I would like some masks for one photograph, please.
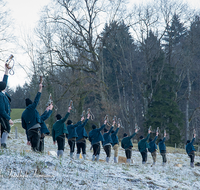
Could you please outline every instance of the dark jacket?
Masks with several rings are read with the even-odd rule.
[[[195,138],[193,138],[191,142],[186,145],[186,151],[188,155],[191,151],[196,151],[193,145]]]
[[[66,134],[68,134],[68,132],[67,128],[65,124],[65,122],[69,116],[70,113],[68,111],[64,118],[61,119],[56,121],[53,125],[52,132],[53,141],[56,141],[56,138],[61,135]]]
[[[124,137],[121,142],[121,146],[123,149],[127,149],[128,148],[133,147],[133,145],[131,141],[131,139],[137,134],[136,133],[132,134],[132,135],[128,137]]]
[[[41,118],[37,110],[36,109],[37,106],[39,102],[41,95],[41,94],[42,93],[38,92],[33,103],[27,106],[25,110],[23,112],[21,118],[22,123],[22,127],[26,130],[26,132],[32,127],[36,124],[39,123],[40,125],[41,121]]]
[[[151,148],[148,148],[149,152],[151,152],[151,153],[155,151],[156,149],[157,151],[157,147],[156,143],[155,143],[158,137],[159,136],[156,136],[153,141],[149,142],[149,147]]]
[[[150,147],[149,146],[147,142],[148,138],[149,140],[150,134],[148,134],[146,138],[140,140],[138,144],[138,150],[141,152],[145,152],[148,150],[146,149]]]
[[[86,132],[85,128],[84,128],[88,120],[87,118],[83,123],[76,128],[76,132],[78,136],[76,140],[77,141],[83,138],[88,138],[87,132]]]
[[[11,111],[9,97],[8,99],[8,95],[6,92],[5,94],[2,92],[0,92],[0,117],[2,117],[7,120],[9,121],[11,119],[10,114]],[[8,75],[4,75],[3,82],[7,83],[6,84],[7,87],[7,85]]]
[[[164,143],[166,138],[164,137],[162,141],[160,143],[159,141],[159,145],[158,143],[160,154],[162,152],[166,152],[166,148],[165,143]]]
[[[119,144],[119,142],[117,134],[119,130],[119,128],[117,128],[114,133],[111,134],[112,142],[112,146],[116,145],[114,144]]]
[[[41,125],[40,123],[41,127],[40,129],[41,133],[42,134],[50,134],[50,133],[44,121],[49,118],[52,113],[52,110],[46,111],[45,109],[45,111],[41,116]]]
[[[69,134],[68,135],[68,139],[75,138],[79,137],[78,136],[76,131],[76,127],[78,127],[81,123],[81,121],[78,122],[74,125],[68,125],[67,128]]]
[[[110,143],[111,145],[113,143],[112,139],[110,135],[111,132],[113,128],[113,125],[108,132],[109,133],[104,133],[103,135],[104,141],[103,142],[103,146],[105,146],[105,145]]]
[[[102,133],[101,135],[101,130],[103,130],[104,129],[106,125],[104,123],[101,127],[101,128],[94,129],[89,132],[89,140],[91,143],[93,145],[100,142],[101,140],[103,143],[104,139]]]

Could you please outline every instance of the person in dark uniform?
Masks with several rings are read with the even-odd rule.
[[[147,151],[149,147],[150,149],[148,142],[147,144],[147,140],[148,140],[150,136],[150,132],[152,131],[148,130],[148,134],[146,138],[143,138],[143,136],[140,136],[140,141],[138,143],[138,149],[140,152],[142,156],[142,164],[145,164],[147,160]]]
[[[162,157],[163,161],[163,164],[161,165],[165,166],[167,162],[166,155],[166,147],[165,143],[166,135],[166,131],[164,134],[164,138],[159,140],[159,145],[158,143],[160,153]]]
[[[67,121],[67,129],[69,134],[68,135],[68,143],[70,147],[70,158],[73,158],[74,151],[75,147],[76,139],[78,136],[76,130],[76,129],[81,123],[84,119],[84,117],[81,117],[81,121],[77,122],[74,126],[73,124],[74,123],[70,120]]]
[[[193,134],[193,138],[192,141],[188,140],[187,141],[186,147],[186,151],[191,160],[190,163],[190,165],[193,169],[194,165],[195,151],[196,151],[193,145],[193,144],[195,140],[196,134]]]
[[[7,147],[6,142],[8,137],[8,133],[10,133],[10,125],[13,125],[13,121],[11,119],[10,114],[11,110],[10,105],[11,99],[9,95],[7,94],[5,90],[7,85],[8,77],[8,69],[5,64],[5,73],[3,79],[4,80],[0,82],[0,115],[1,133],[1,147],[5,148]]]
[[[68,131],[66,126],[65,123],[65,122],[69,116],[71,108],[71,106],[68,107],[68,111],[63,119],[60,114],[57,114],[56,117],[57,121],[53,124],[52,133],[53,143],[55,144],[57,141],[58,148],[57,155],[58,157],[62,157],[64,152],[65,142],[65,138],[67,134],[68,136]]]
[[[52,113],[53,105],[51,104],[48,106],[47,107],[45,111],[41,116],[41,124],[40,122],[41,127],[40,130],[41,134],[39,146],[39,150],[37,151],[44,152],[44,141],[45,135],[49,135],[50,133],[45,123],[45,119],[46,120],[50,117]]]
[[[107,157],[106,158],[106,162],[109,163],[110,158],[111,154],[111,150],[112,140],[111,135],[110,135],[112,130],[113,130],[114,127],[112,126],[108,132],[108,129],[104,128],[104,132],[103,136],[104,140],[103,143],[103,147]]]
[[[136,135],[138,130],[136,129],[135,128],[135,133],[134,133],[130,136],[129,137],[127,133],[124,133],[123,138],[121,142],[121,146],[125,151],[125,153],[127,160],[126,162],[129,164],[131,163],[132,149],[133,145],[131,141],[132,138]]]
[[[26,108],[23,112],[21,118],[22,123],[22,127],[26,130],[27,138],[27,144],[30,145],[31,145],[33,151],[37,151],[39,150],[39,146],[41,135],[40,129],[41,127],[41,118],[36,108],[39,102],[41,96],[42,88],[42,83],[40,83],[38,92],[33,103],[28,97],[25,101],[26,103]]]
[[[155,143],[158,137],[158,132],[156,132],[156,135],[153,141],[150,137],[149,140],[149,145],[150,149],[149,147],[148,149],[152,156],[153,160],[153,165],[155,165],[156,161],[156,155],[157,147],[156,143]]]
[[[76,130],[78,137],[76,138],[77,152],[77,159],[79,159],[81,151],[82,149],[82,154],[84,159],[86,159],[86,140],[88,137],[87,133],[85,129],[85,125],[86,125],[90,117],[90,114],[88,114],[87,117],[84,122],[77,127]]]
[[[95,157],[97,162],[99,161],[100,150],[101,148],[100,142],[103,142],[104,141],[103,134],[102,136],[101,132],[105,127],[107,123],[107,120],[105,120],[103,125],[99,128],[96,127],[96,125],[92,125],[92,129],[89,133],[89,140],[91,143],[93,150],[92,162],[93,161],[95,161]]]

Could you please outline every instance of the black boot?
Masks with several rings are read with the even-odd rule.
[[[1,146],[1,148],[7,148],[6,143],[2,143]]]

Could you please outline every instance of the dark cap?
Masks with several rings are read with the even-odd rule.
[[[123,136],[124,137],[128,136],[127,133],[124,133]]]
[[[143,136],[140,136],[140,139],[143,139]]]
[[[6,83],[2,81],[0,83],[0,91],[1,91],[5,90],[6,86]]]
[[[59,120],[63,117],[59,114],[56,115],[57,120]]]
[[[109,131],[105,128],[104,127],[104,132],[108,132]]]
[[[93,124],[92,127],[92,129],[96,129],[96,125]]]
[[[67,125],[71,125],[72,123],[71,119],[70,121],[69,119],[67,122]]]
[[[32,102],[29,98],[27,98],[25,99],[26,105],[27,106],[33,103]]]

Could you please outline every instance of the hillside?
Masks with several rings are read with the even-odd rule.
[[[11,132],[10,137],[7,144],[8,148],[7,150],[0,150],[0,158],[1,176],[0,180],[1,184],[1,189],[52,189],[68,189],[103,190],[103,189],[116,190],[159,189],[199,189],[200,185],[199,176],[200,178],[200,167],[190,168],[189,164],[190,160],[186,154],[174,153],[168,153],[167,156],[168,164],[164,167],[162,166],[160,154],[157,154],[157,165],[151,168],[152,159],[150,154],[148,152],[148,161],[146,165],[142,165],[141,160],[141,156],[134,144],[134,150],[132,156],[133,162],[130,166],[123,163],[113,164],[113,151],[111,162],[108,164],[104,162],[106,156],[103,149],[101,149],[100,159],[102,159],[99,163],[95,162],[91,162],[92,153],[89,149],[91,145],[87,144],[87,160],[69,159],[69,147],[66,141],[64,156],[61,160],[52,155],[48,155],[48,151],[56,151],[57,146],[53,144],[51,137],[45,137],[45,153],[43,154],[37,153],[30,151],[30,147],[26,143],[26,139],[25,135],[19,134],[18,139],[15,139],[14,132]],[[125,156],[124,152],[120,147],[119,155],[123,157]],[[195,162],[200,162],[200,156],[195,156]]]

